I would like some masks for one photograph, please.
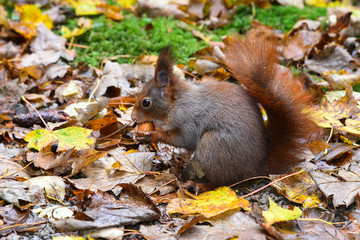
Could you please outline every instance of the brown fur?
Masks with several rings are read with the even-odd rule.
[[[265,167],[267,173],[280,173],[285,171],[291,166],[301,161],[301,153],[305,150],[306,144],[304,140],[317,130],[316,126],[303,111],[307,107],[312,105],[313,97],[309,92],[304,90],[302,81],[293,77],[289,70],[286,71],[277,64],[278,60],[277,44],[275,38],[257,31],[250,31],[247,39],[241,40],[239,36],[230,39],[226,44],[226,63],[233,75],[246,89],[266,110],[269,120],[268,128],[270,148]]]
[[[164,142],[178,147],[182,147],[194,152],[195,159],[199,162],[208,179],[215,185],[227,185],[249,177],[265,174],[283,172],[290,166],[300,161],[298,154],[305,149],[304,139],[315,129],[313,124],[302,111],[306,107],[311,105],[311,95],[305,92],[300,82],[293,78],[290,73],[281,69],[277,64],[278,58],[275,41],[268,37],[261,37],[260,33],[252,32],[245,41],[237,37],[228,39],[226,43],[226,64],[236,78],[247,90],[236,84],[224,82],[189,83],[179,79],[172,72],[173,61],[171,52],[168,48],[160,54],[156,68],[155,79],[147,83],[137,100],[131,117],[138,122],[149,121],[154,121],[157,131],[148,137],[151,142]],[[268,127],[265,127],[257,102],[261,104],[267,112],[269,120]],[[151,99],[152,105],[148,108],[142,107],[141,102],[146,98]]]

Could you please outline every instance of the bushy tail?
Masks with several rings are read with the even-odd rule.
[[[225,42],[226,46],[225,52],[226,58],[226,64],[233,75],[246,89],[264,108],[268,116],[268,135],[270,143],[269,152],[265,169],[266,173],[279,173],[302,160],[300,155],[304,151],[306,144],[306,140],[317,128],[315,124],[309,119],[304,109],[312,105],[312,95],[304,90],[303,85],[299,80],[293,77],[289,70],[278,65],[278,55],[276,38],[267,32],[254,30],[249,32],[246,39],[241,39],[239,35],[232,38],[228,38]]]

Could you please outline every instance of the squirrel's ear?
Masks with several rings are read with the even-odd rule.
[[[170,82],[173,69],[174,60],[172,52],[171,47],[168,46],[163,49],[160,54],[158,58],[155,70],[155,83],[157,87],[162,88],[166,86]]]
[[[166,70],[161,70],[157,73],[156,80],[157,78],[158,87],[163,88],[167,85],[168,85],[169,81],[170,81],[169,74]]]

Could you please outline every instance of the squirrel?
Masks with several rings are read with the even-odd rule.
[[[215,186],[229,185],[247,178],[267,174],[274,174],[283,173],[295,164],[303,160],[300,155],[305,149],[307,145],[306,139],[317,130],[315,125],[304,110],[313,104],[313,95],[304,89],[304,83],[298,78],[293,77],[289,70],[278,64],[277,40],[275,36],[256,30],[248,32],[246,39],[242,39],[239,35],[225,38],[225,64],[239,84],[228,82],[217,82],[213,81],[194,83],[178,78],[173,71],[174,59],[171,48],[167,47],[161,51],[156,64],[154,79],[146,83],[142,91],[137,97],[131,116],[133,120],[139,123],[150,121],[154,123],[156,129],[144,138],[146,142],[161,142],[192,151],[195,159],[200,165],[208,180]],[[267,125],[265,125],[258,103],[264,108],[268,117]]]

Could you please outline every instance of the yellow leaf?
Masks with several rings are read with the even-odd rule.
[[[76,15],[80,16],[87,15],[96,15],[102,13],[98,11],[96,5],[101,3],[100,1],[96,0],[67,0],[67,1],[71,6],[75,8],[75,11]]]
[[[168,204],[167,208],[167,212],[170,214],[174,213],[185,214],[201,214],[208,218],[213,217],[229,210],[241,208],[246,210],[250,210],[250,203],[246,200],[242,198],[238,197],[232,189],[228,187],[221,187],[211,191],[203,193],[198,196],[192,196],[196,199],[186,198],[180,198],[174,199]]]
[[[311,177],[306,171],[302,171],[304,172],[286,178],[279,182],[274,183],[272,186],[277,192],[285,197],[289,200],[303,205],[303,207],[313,207],[311,208],[320,207],[325,207],[322,200],[321,201],[322,193],[318,188],[316,184]],[[274,180],[281,178],[284,175],[281,175],[271,179]]]
[[[35,28],[39,25],[43,23],[44,24],[50,29],[52,29],[53,25],[51,18],[47,15],[44,15],[38,7],[32,4],[27,4],[21,6],[15,5],[15,9],[20,13],[20,23],[14,23],[12,24],[12,28],[19,33],[25,36],[34,34],[35,36],[37,32]]]
[[[56,141],[58,141],[58,146],[57,151],[61,151],[68,150],[74,148],[77,150],[88,149],[94,144],[95,140],[88,138],[92,131],[92,130],[82,128],[78,127],[69,127],[63,129],[57,130],[52,132],[46,129],[41,129],[35,130],[29,133],[24,136],[24,140],[28,142],[28,148],[32,148],[39,151],[50,144],[52,144]]]
[[[342,127],[343,125],[340,121],[340,119],[347,118],[351,116],[351,113],[345,102],[340,100],[338,101],[334,101],[331,103],[327,101],[322,104],[320,108],[317,106],[308,111],[314,122],[316,122],[320,127],[327,128],[331,128]]]
[[[81,35],[91,29],[93,22],[91,19],[85,18],[81,18],[77,20],[77,22],[80,27],[81,28],[75,27],[75,28],[71,30],[65,26],[62,26],[60,30],[61,33],[63,37],[68,38],[76,37],[77,36]]]
[[[78,127],[69,127],[63,129],[57,130],[53,132],[59,139],[58,146],[58,151],[67,150],[71,149],[75,147],[76,150],[87,149],[89,149],[95,142],[95,140],[87,137],[91,134],[92,130],[87,129]]]
[[[360,137],[360,121],[355,119],[346,119],[345,124],[346,122],[346,126],[342,126],[337,128],[339,130],[344,131],[348,133],[352,134],[358,137]]]
[[[53,237],[52,240],[86,240],[86,239],[80,236],[79,237],[77,236],[62,236],[58,237]]]
[[[305,0],[305,2],[307,5],[319,7],[326,7],[327,5],[327,0]]]
[[[79,91],[80,91],[78,86],[72,81],[70,81],[64,89],[62,93],[62,95],[66,97],[67,96],[69,96],[74,95],[79,93]]]
[[[30,148],[35,149],[39,151],[46,146],[47,146],[51,143],[55,142],[57,138],[49,131],[45,129],[40,129],[32,131],[25,135],[23,139],[28,142],[28,143],[27,147]]]
[[[7,13],[2,5],[0,5],[0,25],[4,25],[5,27],[9,29],[10,27],[8,22]]]
[[[136,6],[137,0],[117,0],[117,3],[124,8],[129,9],[134,9],[135,4]]]
[[[276,222],[293,220],[296,219],[302,215],[302,211],[297,207],[296,207],[292,210],[286,209],[279,206],[269,198],[269,202],[270,206],[269,207],[269,211],[262,211],[262,214],[264,218],[265,223],[267,223],[267,225],[271,225]]]
[[[123,18],[122,9],[118,6],[116,6],[108,4],[99,4],[101,5],[97,5],[97,10],[103,13],[105,16],[114,20],[122,20]]]

